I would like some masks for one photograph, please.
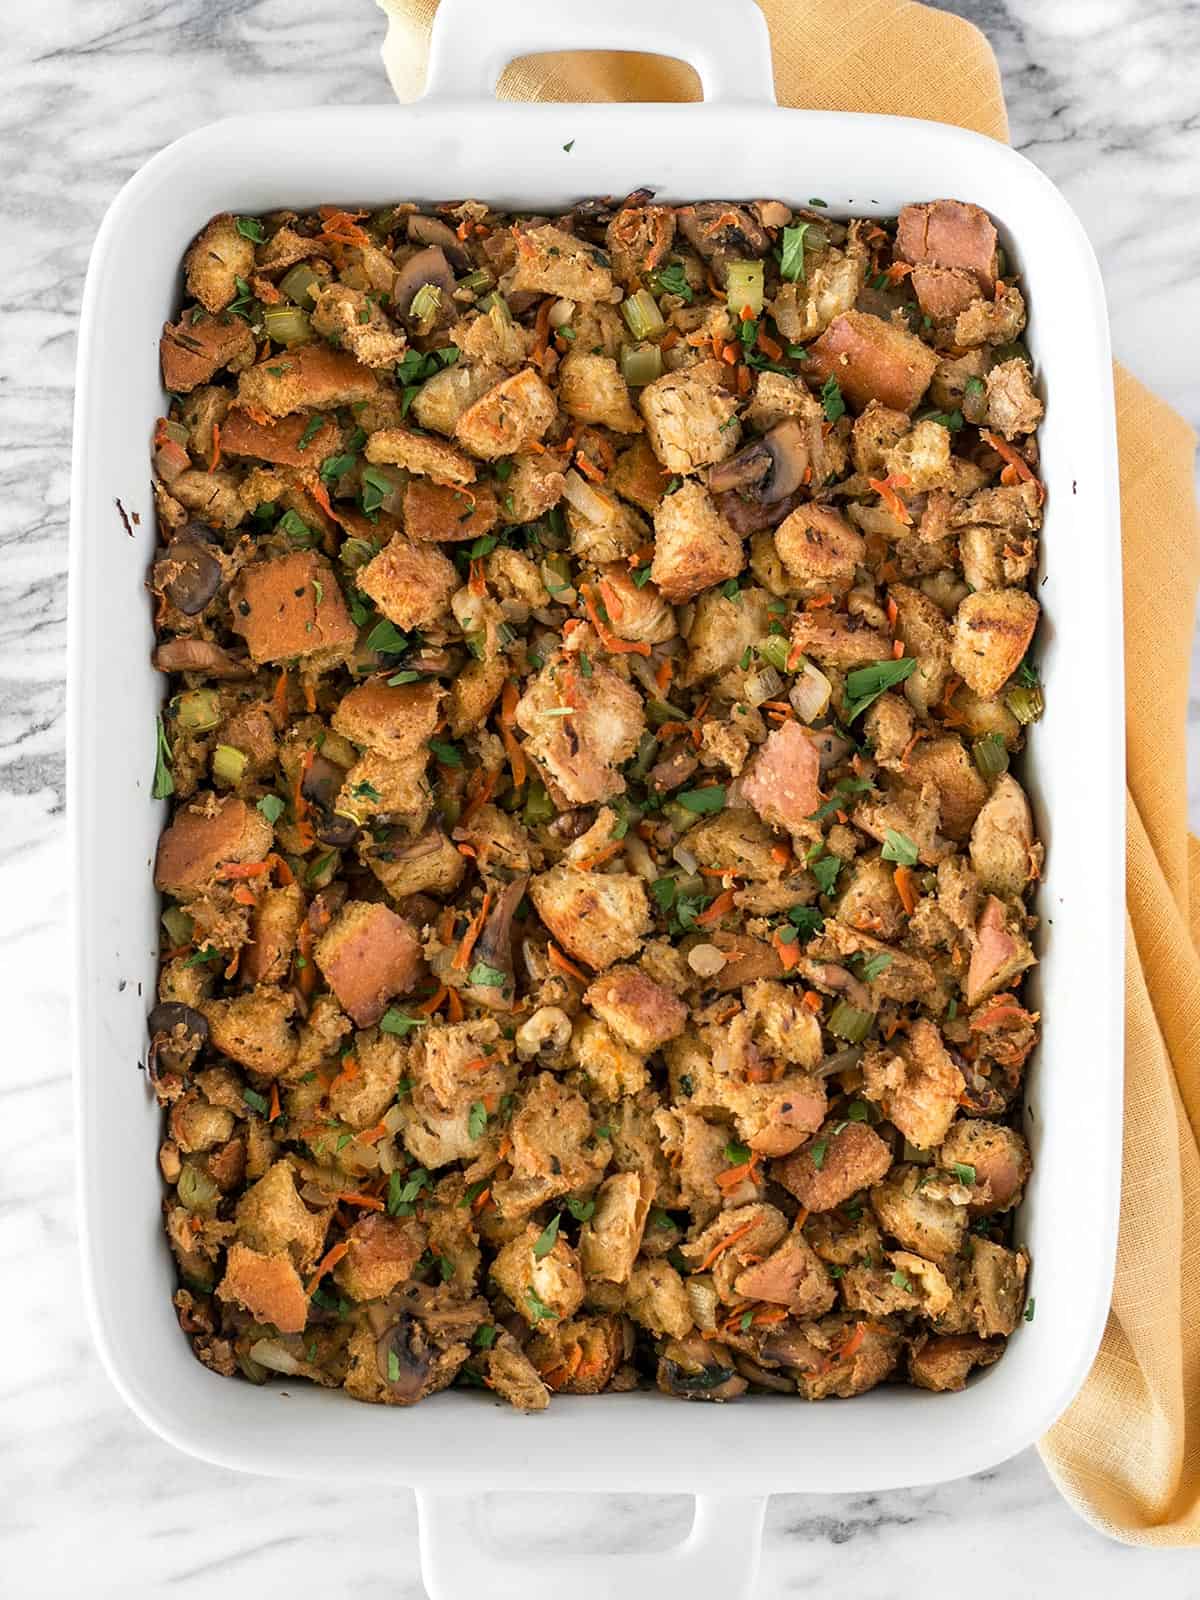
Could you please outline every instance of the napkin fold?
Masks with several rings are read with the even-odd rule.
[[[1200,917],[1200,848],[1187,832],[1184,736],[1200,545],[1192,472],[1195,435],[1181,418],[1118,365],[1114,370],[1120,468],[1124,584],[1128,787],[1125,1125],[1120,1232],[1112,1306],[1100,1350],[1079,1395],[1039,1445],[1046,1466],[1069,1503],[1098,1528],[1132,1545],[1200,1544]],[[777,97],[782,105],[906,115],[958,125],[1005,141],[1008,125],[997,63],[982,32],[958,17],[904,0],[759,0],[770,25]],[[694,75],[677,62],[627,52],[531,56],[508,66],[499,83],[500,98],[560,101],[665,101],[697,99]],[[416,98],[423,88],[429,29],[437,0],[378,0],[390,18],[388,70],[401,99]]]

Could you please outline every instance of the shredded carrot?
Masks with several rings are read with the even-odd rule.
[[[715,1181],[722,1190],[734,1188],[744,1181],[757,1181],[758,1177],[756,1167],[760,1155],[756,1152],[745,1162],[728,1168],[717,1174]]]
[[[280,1117],[281,1107],[277,1082],[272,1082],[268,1116],[268,1122],[273,1122]]]
[[[899,488],[909,487],[909,481],[905,476],[898,474],[889,474],[885,479],[868,478],[868,486],[880,496],[891,515],[906,526],[912,526],[912,517],[903,501],[895,491]]]
[[[819,993],[811,989],[804,991],[802,998],[802,1002],[806,1008],[815,1013],[820,1013],[823,1003],[822,998]]]
[[[427,1000],[411,1008],[413,1013],[419,1015],[432,1015],[437,1011],[446,999],[449,992],[445,985],[439,985],[438,990]]]
[[[288,687],[288,675],[287,670],[283,669],[280,674],[271,698],[272,711],[280,721],[286,721],[287,715]]]
[[[245,879],[260,876],[267,873],[271,870],[271,863],[269,859],[255,862],[237,863],[228,862],[221,865],[218,869],[217,876],[224,879]]]
[[[472,1211],[480,1211],[490,1202],[491,1196],[490,1188],[485,1187],[475,1198],[471,1207]]]
[[[584,475],[594,482],[602,482],[606,475],[603,469],[596,464],[581,450],[576,452],[575,459],[575,464]]]
[[[790,971],[798,962],[800,958],[799,938],[788,943],[781,939],[778,930],[772,936],[771,944],[779,958],[785,972]]]
[[[609,615],[615,622],[620,622],[624,613],[624,603],[607,578],[600,580],[598,587],[602,599]]]
[[[664,350],[672,348],[679,340],[679,331],[676,327],[671,327],[659,342],[659,349]]]
[[[905,653],[905,646],[902,640],[898,639],[893,642],[891,655],[896,660],[902,659]]]
[[[485,1056],[480,1056],[473,1059],[465,1064],[463,1070],[468,1071],[479,1071],[485,1069],[489,1063],[489,1058]]]
[[[471,559],[469,570],[469,588],[471,593],[477,597],[485,595],[487,591],[486,577],[482,558]]]
[[[469,924],[452,961],[452,969],[456,971],[464,971],[468,968],[472,951],[486,920],[491,898],[490,891],[485,893],[480,910]]]
[[[776,845],[771,848],[771,855],[773,860],[784,867],[788,864],[791,858],[791,852],[787,846],[780,845]]]
[[[912,916],[916,908],[917,900],[914,877],[911,868],[906,866],[898,866],[893,873],[893,880],[898,894],[907,915]]]
[[[1045,498],[1045,488],[1023,456],[1010,444],[989,430],[981,429],[980,436],[991,448],[997,452],[1008,465],[1012,467],[1019,478],[1034,484],[1037,490],[1039,505]]]
[[[580,591],[584,600],[588,615],[605,649],[612,653],[634,653],[648,657],[651,653],[651,646],[645,641],[629,641],[619,638],[601,619],[591,585],[583,584]]]
[[[258,425],[265,427],[270,426],[274,420],[266,411],[260,408],[243,404],[240,408]]]
[[[359,1067],[357,1061],[352,1055],[348,1055],[343,1058],[340,1070],[328,1086],[330,1094],[343,1083],[353,1082],[359,1075]]]
[[[385,1207],[384,1201],[380,1197],[358,1192],[336,1194],[336,1201],[362,1209],[379,1212],[384,1211]],[[365,1135],[359,1135],[360,1140],[364,1139]]]
[[[740,1008],[739,1003],[735,1002],[712,1019],[715,1025],[722,1025],[731,1020],[739,1012]]]
[[[740,355],[740,349],[739,345],[732,342],[724,343],[720,353],[721,360],[730,365],[736,365]]]
[[[324,221],[321,230],[325,238],[340,243],[361,247],[370,244],[369,236],[356,223],[355,218],[362,217],[366,213],[349,213],[335,209]]]
[[[835,604],[835,598],[832,593],[827,592],[811,598],[805,602],[805,609],[809,611],[823,609],[831,607]]]
[[[267,858],[275,873],[280,886],[287,886],[294,882],[294,875],[286,860],[275,852],[272,852]]]
[[[305,1287],[306,1295],[311,1297],[323,1277],[339,1263],[348,1252],[349,1248],[348,1242],[341,1241],[330,1248],[318,1263],[311,1277]]]
[[[867,1328],[865,1323],[858,1323],[854,1331],[846,1341],[834,1354],[834,1360],[839,1361],[847,1360],[855,1354],[862,1344],[865,1338]]]
[[[244,906],[254,906],[256,902],[256,897],[253,890],[247,884],[241,884],[231,892],[235,902]]]
[[[585,973],[571,963],[554,944],[548,944],[548,957],[550,964],[565,974],[585,984],[589,981]]]
[[[655,674],[655,684],[660,694],[665,696],[673,677],[673,664],[671,658],[667,657],[662,661]]]
[[[219,424],[214,421],[212,425],[212,442],[210,459],[208,471],[211,473],[216,471],[221,459],[220,428]]]
[[[477,859],[477,853],[473,847],[466,843],[460,842],[456,847],[459,853],[470,859]]]
[[[501,730],[502,741],[509,760],[514,789],[520,789],[527,781],[527,762],[521,745],[510,727],[502,723]]]
[[[313,932],[306,918],[301,924],[298,939],[298,953],[304,964],[298,967],[298,985],[303,996],[310,996],[316,987],[317,974],[312,955],[313,941]]]
[[[532,357],[535,363],[541,366],[547,353],[550,335],[550,314],[556,299],[548,295],[539,307],[535,321],[535,338]]]
[[[898,607],[896,602],[893,598],[889,596],[886,607],[886,613],[889,626],[894,634],[898,618]]]
[[[714,1246],[703,1260],[697,1271],[702,1272],[706,1271],[724,1251],[731,1247],[738,1240],[752,1230],[755,1225],[755,1218],[729,1233]]]
[[[727,889],[720,893],[706,910],[695,917],[695,924],[707,926],[718,921],[734,907],[734,889]]]
[[[499,770],[478,769],[472,775],[469,785],[471,796],[461,815],[460,823],[465,824],[487,803],[495,789],[499,776]]]
[[[625,559],[630,567],[637,567],[652,561],[655,551],[654,543],[650,543],[641,546]]]
[[[612,859],[624,850],[624,838],[608,843],[592,854],[576,863],[581,870],[588,871]]]
[[[885,274],[890,284],[895,284],[901,281],[912,272],[912,264],[896,260],[887,268]]]
[[[447,1013],[448,1021],[452,1024],[456,1024],[462,1021],[464,1017],[464,1008],[461,996],[456,989],[449,989],[447,1000]]]
[[[373,1127],[358,1133],[357,1142],[368,1144],[374,1144],[386,1137],[389,1131],[385,1122],[381,1121]],[[338,1198],[346,1198],[344,1195]]]
[[[505,683],[502,694],[502,706],[500,719],[503,725],[511,727],[515,724],[518,699],[518,693],[516,685],[512,679],[508,679]]]
[[[770,359],[776,361],[781,360],[783,353],[783,348],[771,337],[767,334],[764,327],[760,325],[756,340],[757,348],[761,351]]]
[[[306,710],[311,713],[316,711],[317,705],[314,685],[310,679],[306,678],[301,681]]]

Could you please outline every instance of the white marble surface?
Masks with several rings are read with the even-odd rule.
[[[0,1591],[23,1597],[198,1594],[230,1581],[263,1596],[320,1592],[420,1596],[411,1496],[243,1479],[183,1458],[145,1432],[124,1410],[100,1369],[82,1322],[76,1265],[67,1030],[62,701],[66,506],[74,330],[83,271],[98,218],[123,179],[168,139],[241,107],[381,100],[385,88],[375,53],[381,22],[366,0],[9,0],[2,13],[0,123],[0,689],[0,979],[9,1026],[0,1080],[5,1134],[0,1176],[0,1254],[8,1308],[0,1327]],[[1200,285],[1195,201],[1200,167],[1194,72],[1200,49],[1198,0],[958,0],[953,8],[979,22],[996,45],[1005,74],[1015,141],[1064,187],[1094,238],[1107,280],[1117,353],[1194,422],[1200,421]],[[930,1581],[981,1600],[1079,1590],[1114,1598],[1150,1584],[1165,1597],[1200,1596],[1200,1556],[1125,1550],[1094,1535],[1060,1500],[1030,1451],[991,1474],[930,1490],[863,1497],[776,1497],[768,1517],[762,1600],[819,1592],[829,1600],[893,1600]],[[671,1543],[686,1523],[685,1502],[505,1496],[490,1509],[497,1534],[524,1548],[563,1538],[593,1550]]]

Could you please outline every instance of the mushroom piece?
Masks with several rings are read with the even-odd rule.
[[[171,605],[188,617],[198,615],[205,610],[219,590],[223,577],[223,570],[219,558],[206,546],[211,543],[211,536],[197,524],[189,523],[172,539],[166,551],[154,564],[151,585],[154,590],[164,595]]]
[[[709,1342],[697,1335],[692,1335],[683,1340],[671,1339],[666,1345],[658,1365],[657,1378],[658,1387],[666,1393],[685,1399],[720,1400],[734,1398],[744,1393],[747,1387],[746,1381],[737,1373],[732,1356],[725,1346]]]
[[[530,878],[527,874],[512,880],[499,894],[482,929],[474,951],[474,964],[483,964],[504,975],[504,982],[499,985],[474,984],[464,990],[464,994],[476,1003],[495,1010],[512,1010],[514,996],[515,980],[511,938],[513,918]]]
[[[728,262],[733,259],[764,256],[770,248],[771,238],[752,213],[743,207],[717,202],[705,202],[698,205],[679,207],[676,214],[678,225],[683,234],[705,260],[710,262],[718,281],[723,283]]]
[[[465,272],[470,270],[471,264],[470,256],[452,229],[442,220],[417,213],[409,215],[407,223],[407,233],[410,240],[422,246],[439,247],[456,270]]]
[[[515,1042],[518,1056],[523,1062],[540,1058],[550,1064],[561,1058],[572,1036],[572,1023],[567,1014],[557,1006],[542,1006],[516,1031]]]
[[[785,520],[801,501],[801,495],[797,492],[775,502],[762,501],[734,490],[714,494],[714,500],[723,518],[740,537],[774,529]]]
[[[388,1385],[393,1397],[402,1403],[414,1403],[421,1398],[428,1378],[433,1354],[425,1329],[416,1317],[404,1311],[397,1321],[378,1338],[376,1345],[376,1360],[380,1377]]]
[[[153,654],[152,663],[155,668],[163,673],[184,672],[199,672],[218,679],[243,679],[251,676],[253,669],[245,658],[236,656],[229,651],[210,641],[200,639],[176,638],[159,645]]]
[[[148,1030],[151,1037],[151,1053],[155,1066],[162,1064],[174,1071],[183,1072],[188,1070],[208,1040],[209,1026],[206,1018],[192,1007],[179,1002],[163,1002],[153,1007],[148,1018]]]
[[[453,294],[456,284],[454,272],[442,248],[438,246],[430,246],[418,252],[399,268],[393,288],[393,305],[398,316],[407,317],[410,313],[413,300],[420,289],[429,283],[441,290],[444,306]]]
[[[796,492],[801,486],[805,470],[809,464],[809,453],[804,434],[798,422],[789,417],[776,424],[766,434],[725,461],[709,469],[709,487],[712,492],[738,491],[739,496],[750,496],[765,504],[773,504]]]
[[[800,964],[802,971],[817,987],[845,995],[848,1002],[859,1010],[871,1011],[874,1009],[868,988],[847,969],[835,963],[814,961],[804,958]]]

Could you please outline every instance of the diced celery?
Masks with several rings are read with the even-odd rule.
[[[1031,686],[1017,685],[1008,691],[1005,697],[1005,703],[1010,711],[1022,725],[1027,725],[1038,720],[1044,711],[1044,696],[1040,686]]]
[[[764,307],[764,268],[761,260],[736,260],[729,263],[727,270],[727,303],[735,318],[740,318],[744,310],[748,309],[753,317],[759,316]]]
[[[644,340],[663,332],[666,326],[659,307],[653,296],[644,288],[625,298],[621,305],[622,314],[635,339]]]
[[[978,770],[985,779],[999,778],[1009,767],[1009,756],[1002,734],[991,733],[974,741],[972,745],[972,755]]]
[[[759,641],[755,647],[757,654],[779,672],[787,671],[787,662],[792,648],[788,639],[781,635],[770,635]]]
[[[298,306],[289,304],[266,307],[263,314],[265,331],[273,341],[288,348],[311,341],[311,329],[308,314]]]
[[[322,280],[307,262],[300,262],[291,268],[280,281],[279,287],[285,297],[303,307],[310,307],[322,285]]]
[[[630,387],[643,387],[658,378],[663,371],[661,349],[655,344],[641,344],[634,346],[622,345],[620,363],[623,377]]]
[[[247,762],[247,757],[242,751],[230,745],[220,744],[214,750],[212,756],[212,771],[214,779],[234,787],[242,780]]]
[[[176,704],[176,719],[180,727],[190,733],[203,733],[215,728],[221,719],[219,693],[216,689],[204,688],[185,692],[179,695]]]
[[[861,1043],[867,1036],[875,1020],[874,1013],[857,1008],[846,1001],[837,1001],[826,1024],[828,1032],[851,1043]]]

